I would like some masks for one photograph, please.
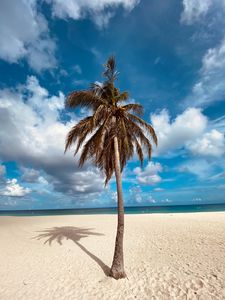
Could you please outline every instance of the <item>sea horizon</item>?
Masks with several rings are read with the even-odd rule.
[[[137,206],[125,206],[125,214],[147,214],[166,213],[183,213],[206,212],[216,212],[225,211],[225,203],[218,203],[214,204],[195,204],[163,205],[159,205]],[[62,208],[48,209],[29,209],[25,210],[21,209],[17,210],[0,210],[0,216],[40,216],[63,215],[82,215],[105,214],[117,214],[117,207],[93,207],[91,208],[68,208],[60,209]]]

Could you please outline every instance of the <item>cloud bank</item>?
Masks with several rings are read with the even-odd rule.
[[[54,191],[74,197],[79,197],[85,193],[90,196],[103,191],[104,187],[102,174],[88,163],[85,166],[82,170],[78,168],[77,160],[71,152],[64,156],[64,145],[66,136],[69,130],[78,120],[76,116],[72,122],[68,115],[69,121],[64,122],[59,118],[64,108],[64,95],[60,91],[58,95],[49,95],[48,91],[40,85],[36,77],[29,76],[25,85],[19,89],[4,89],[0,91],[0,123],[1,128],[0,135],[0,159],[4,161],[15,161],[20,167],[22,173],[21,178],[24,182],[30,183],[35,181],[40,183],[40,178],[44,178],[46,182],[54,188]],[[15,186],[15,182],[8,183]]]
[[[10,63],[17,63],[23,59],[27,60],[30,67],[39,72],[45,69],[53,68],[56,64],[55,53],[56,45],[54,40],[50,36],[47,21],[41,12],[38,11],[36,0],[26,1],[19,0],[13,1],[1,0],[0,19],[0,36],[1,40],[0,47],[0,58]]]
[[[211,129],[209,120],[202,112],[199,108],[189,108],[172,120],[167,110],[163,110],[156,114],[150,115],[151,122],[155,130],[158,137],[158,146],[153,153],[156,156],[176,156],[182,154],[177,150],[184,150],[193,155],[213,157],[221,157],[225,152],[225,140],[223,132],[216,129]]]

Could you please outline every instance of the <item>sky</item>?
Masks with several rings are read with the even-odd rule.
[[[123,186],[125,205],[164,205],[218,203],[225,203],[225,17],[225,1],[221,0],[87,0],[14,0],[10,1],[2,0],[0,4],[0,200],[0,210],[100,207],[116,206],[116,186],[114,177],[105,189],[104,184],[104,176],[88,161],[82,169],[78,167],[78,157],[73,157],[73,149],[64,155],[65,138],[71,127],[90,113],[87,109],[73,110],[66,110],[64,106],[66,95],[72,91],[86,89],[95,81],[102,82],[103,65],[110,55],[115,55],[119,74],[117,85],[120,89],[129,91],[130,102],[141,103],[145,110],[143,118],[154,126],[158,139],[158,147],[154,148],[151,162],[146,159],[141,169],[136,154],[123,171]]]

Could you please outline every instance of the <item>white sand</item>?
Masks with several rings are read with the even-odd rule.
[[[125,234],[125,262],[128,278],[117,281],[105,275],[103,269],[107,269],[111,264],[113,254],[116,225],[116,215],[68,216],[34,217],[0,217],[0,300],[14,300],[21,299],[36,300],[71,299],[75,300],[112,299],[118,300],[131,299],[192,299],[214,299],[225,299],[225,213],[168,214],[138,215],[126,215]],[[40,239],[33,238],[39,234],[47,234]],[[50,238],[51,244],[43,243]],[[42,232],[49,227],[50,231]],[[95,235],[90,233],[98,233],[102,235]]]

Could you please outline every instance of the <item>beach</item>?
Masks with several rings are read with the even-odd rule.
[[[117,215],[77,215],[55,216],[15,217],[0,217],[0,300],[39,299],[48,300],[59,299],[88,300],[99,299],[103,300],[114,299],[139,299],[143,300],[152,299],[180,299],[189,300],[225,299],[225,212],[209,212],[205,213],[149,214],[125,215],[125,230],[124,247],[126,278],[117,281],[107,276],[113,257],[117,221]]]

